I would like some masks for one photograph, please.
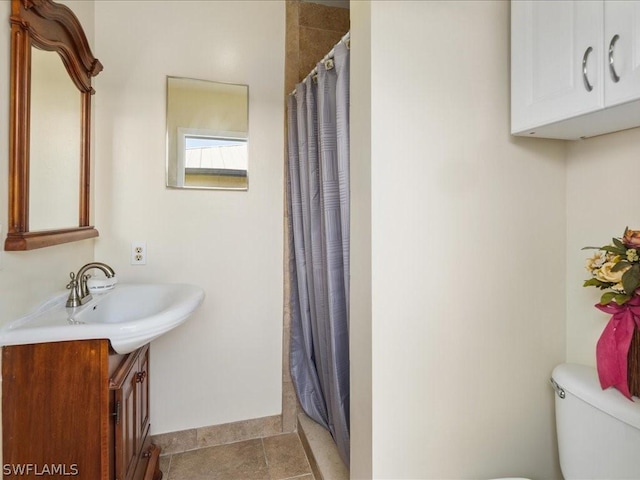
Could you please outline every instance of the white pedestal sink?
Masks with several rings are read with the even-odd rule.
[[[76,308],[65,308],[68,292],[58,295],[43,304],[35,311],[0,328],[0,346],[86,339],[109,339],[114,350],[121,354],[129,353],[183,323],[201,304],[204,298],[204,291],[199,287],[187,284],[131,284],[123,283],[104,293],[93,294],[93,299],[84,305]]]

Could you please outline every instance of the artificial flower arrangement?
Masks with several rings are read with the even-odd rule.
[[[632,395],[640,395],[635,386],[629,389],[628,361],[629,351],[636,328],[640,329],[640,232],[626,228],[622,238],[612,238],[612,244],[599,247],[587,247],[583,249],[594,249],[598,251],[586,261],[586,268],[592,277],[584,282],[584,287],[593,286],[604,291],[599,302],[595,307],[612,316],[596,345],[596,360],[599,379],[603,389],[613,386],[619,390],[627,397],[631,399]]]

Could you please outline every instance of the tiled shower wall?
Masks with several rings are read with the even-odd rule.
[[[286,11],[286,48],[285,71],[285,93],[290,93],[298,82],[305,78],[315,66],[349,30],[349,9],[339,8],[297,0],[287,0]]]

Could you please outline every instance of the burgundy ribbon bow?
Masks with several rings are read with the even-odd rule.
[[[627,378],[628,353],[635,327],[640,328],[640,297],[634,296],[627,303],[620,305],[613,302],[606,305],[596,304],[596,308],[606,313],[612,314],[612,318],[610,319],[597,343],[596,352],[597,369],[601,387],[605,389],[613,386],[629,399],[631,399]]]

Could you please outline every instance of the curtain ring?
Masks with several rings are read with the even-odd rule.
[[[327,70],[330,70],[334,68],[334,63],[333,59],[330,58],[325,61],[324,65]]]
[[[350,49],[350,38],[347,38],[344,42],[346,46],[347,49]]]

